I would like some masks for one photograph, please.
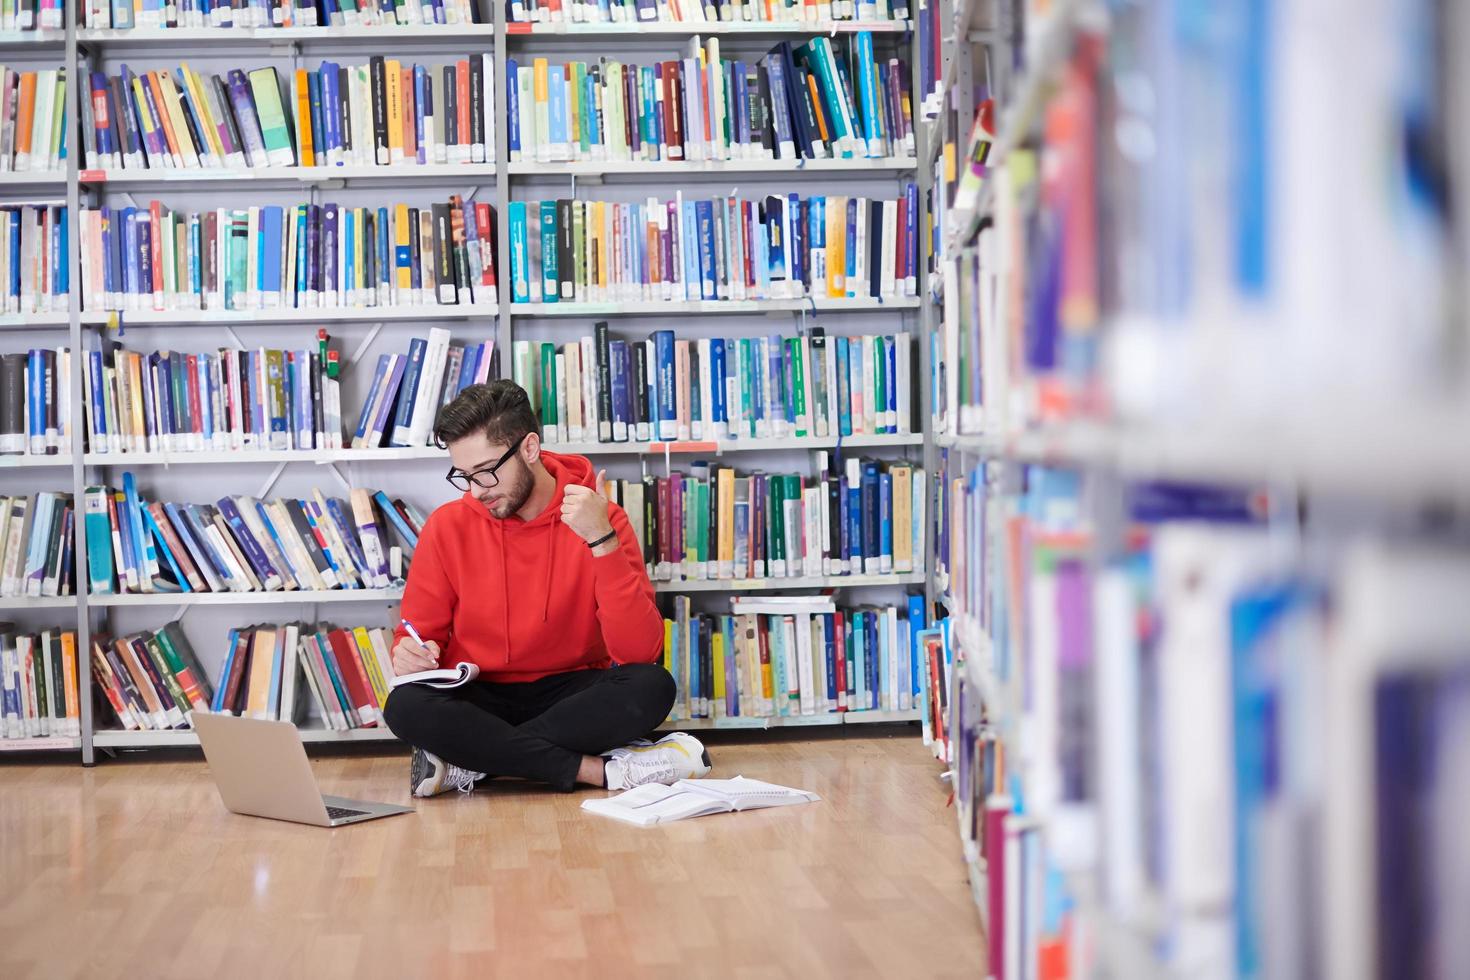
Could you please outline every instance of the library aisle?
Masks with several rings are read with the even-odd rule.
[[[719,775],[738,774],[816,790],[824,803],[688,821],[653,832],[586,815],[577,808],[587,793],[562,795],[511,783],[419,803],[416,816],[370,822],[343,834],[233,816],[221,807],[200,761],[129,761],[84,771],[58,764],[0,768],[0,822],[6,828],[0,878],[11,884],[0,899],[0,975],[10,980],[59,980],[127,970],[148,978],[201,977],[626,977],[733,976],[787,978],[882,976],[977,977],[983,970],[983,949],[963,868],[953,860],[954,826],[945,791],[909,736],[711,744]],[[320,758],[312,765],[325,792],[406,804],[406,754]]]

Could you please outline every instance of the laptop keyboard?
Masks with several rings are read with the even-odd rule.
[[[326,805],[326,809],[329,819],[335,820],[339,819],[366,815],[367,811],[329,805]]]

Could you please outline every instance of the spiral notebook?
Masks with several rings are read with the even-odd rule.
[[[819,802],[821,798],[815,793],[737,776],[731,779],[681,780],[672,785],[648,784],[608,798],[584,800],[582,808],[594,813],[644,827],[711,814]]]
[[[446,689],[455,688],[475,679],[479,676],[479,667],[472,663],[461,662],[452,668],[436,669],[395,676],[391,682],[391,687],[395,688],[406,684],[417,683],[437,688]]]

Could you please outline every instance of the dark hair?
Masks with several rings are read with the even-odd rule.
[[[434,437],[441,447],[477,432],[483,432],[492,445],[513,445],[530,432],[541,433],[540,425],[526,391],[511,380],[499,379],[487,383],[467,385],[454,399],[438,411],[434,426]]]

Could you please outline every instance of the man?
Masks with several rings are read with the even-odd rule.
[[[401,675],[470,661],[480,668],[479,680],[447,690],[412,683],[394,689],[384,708],[390,729],[414,747],[410,770],[412,795],[426,798],[455,788],[468,793],[486,775],[523,777],[569,792],[577,783],[617,789],[708,774],[709,757],[697,739],[679,732],[651,744],[641,738],[666,718],[675,697],[675,681],[658,663],[664,631],[637,539],[622,509],[606,500],[586,458],[543,451],[539,425],[525,391],[509,380],[469,386],[437,414],[434,434],[454,463],[446,478],[465,494],[431,514],[417,545],[402,603],[402,615],[424,641],[421,646],[401,625],[394,638],[393,667]]]

